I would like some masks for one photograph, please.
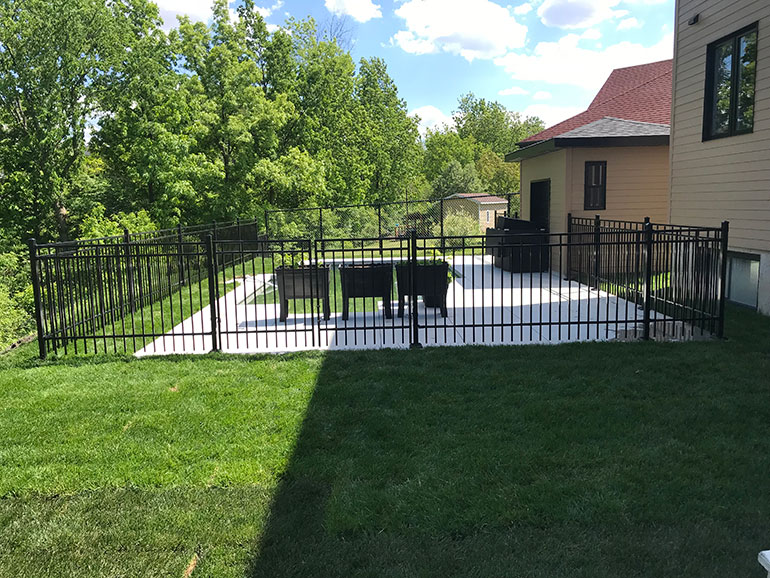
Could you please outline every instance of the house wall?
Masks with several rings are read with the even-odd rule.
[[[502,214],[507,210],[507,203],[495,203],[493,204],[483,204],[479,205],[478,216],[481,232],[485,233],[488,228],[493,228],[495,225],[495,213]],[[487,211],[489,211],[489,220],[487,223]]]
[[[458,198],[444,199],[444,212],[445,216],[452,212],[460,212],[466,214],[479,221],[479,233],[484,233],[488,227],[494,227],[494,211],[503,212],[507,209],[507,203],[494,204],[480,204],[468,199]],[[490,210],[490,221],[488,225],[486,221],[486,211]]]
[[[648,147],[622,147],[574,148],[568,150],[568,168],[569,180],[567,188],[568,200],[568,212],[580,217],[592,217],[597,214],[606,219],[642,221],[647,215],[655,222],[667,222],[669,217],[669,146],[650,146]],[[607,161],[607,171],[606,209],[602,211],[584,210],[584,191],[585,165],[586,161]]]
[[[672,115],[670,201],[670,222],[717,227],[722,220],[730,221],[730,250],[760,255],[759,309],[770,315],[770,3],[766,0],[678,0],[676,10],[676,21]],[[758,45],[754,127],[753,133],[706,141],[702,140],[707,44],[758,21]],[[700,15],[698,24],[688,25],[687,21],[696,14]]]
[[[598,213],[602,218],[640,221],[648,215],[653,221],[664,222],[668,221],[669,175],[669,153],[667,146],[617,147],[573,148],[557,151],[521,162],[521,213],[523,218],[530,219],[530,184],[534,181],[551,178],[550,228],[553,233],[567,231],[567,214],[591,217]],[[607,202],[605,211],[584,210],[584,182],[586,161],[607,161]]]
[[[550,208],[549,223],[551,232],[566,232],[566,217],[567,213],[566,192],[566,184],[567,150],[558,150],[535,158],[523,160],[520,164],[521,202],[521,215],[523,219],[530,220],[530,185],[534,181],[550,179]]]

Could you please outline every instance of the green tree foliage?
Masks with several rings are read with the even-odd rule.
[[[468,93],[459,99],[458,107],[453,116],[458,135],[464,139],[473,138],[476,143],[486,146],[502,158],[506,154],[518,149],[517,143],[544,128],[543,122],[538,117],[529,117],[522,119],[519,113],[509,111],[501,104],[495,101],[490,102],[482,98],[478,98],[472,93]]]
[[[457,160],[452,160],[446,167],[442,173],[434,182],[434,193],[436,198],[446,197],[457,194],[482,194],[486,192],[486,186],[479,177],[476,171],[474,164],[470,163],[462,166]]]
[[[6,0],[0,4],[0,148],[0,160],[3,176],[0,186],[4,207],[0,224],[13,228],[20,234],[46,238],[68,236],[67,216],[73,185],[85,154],[88,120],[102,111],[101,105],[108,94],[120,84],[118,79],[129,72],[138,39],[149,34],[158,26],[157,6],[144,0],[126,0],[106,3],[101,0]]]
[[[80,227],[82,237],[88,239],[117,236],[123,234],[126,230],[130,233],[143,232],[156,230],[158,226],[152,220],[147,211],[142,209],[137,212],[126,213],[120,212],[109,217],[105,215],[105,207],[97,203],[83,220]]]
[[[522,118],[518,113],[508,111],[501,103],[485,101],[470,93],[461,97],[453,118],[454,126],[431,131],[426,134],[423,164],[423,173],[431,185],[433,197],[444,196],[446,190],[465,193],[484,192],[500,195],[517,192],[519,188],[519,171],[518,164],[504,162],[504,155],[517,149],[517,143],[544,128],[543,122],[535,117]]]

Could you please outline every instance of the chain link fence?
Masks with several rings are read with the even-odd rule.
[[[519,213],[519,193],[502,195],[456,195],[440,199],[400,201],[396,202],[326,207],[308,207],[289,209],[266,209],[264,215],[265,236],[272,239],[294,239],[299,238],[322,239],[349,238],[406,238],[414,232],[420,237],[452,235],[482,235],[488,227],[494,227],[495,217],[499,215],[513,216]]]

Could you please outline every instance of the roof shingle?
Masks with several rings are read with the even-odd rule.
[[[672,59],[614,70],[586,111],[559,123],[522,141],[521,145],[529,145],[553,138],[606,117],[648,123],[669,125],[671,113]]]

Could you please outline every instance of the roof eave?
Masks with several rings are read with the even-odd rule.
[[[670,139],[670,135],[636,135],[634,136],[616,136],[594,137],[566,137],[568,138],[557,137],[553,139],[556,148],[579,147],[619,147],[642,146],[660,146],[669,145]]]
[[[511,153],[505,154],[505,162],[517,162],[552,152],[556,150],[555,139],[549,139],[545,141],[540,141],[535,144],[531,144]]]

